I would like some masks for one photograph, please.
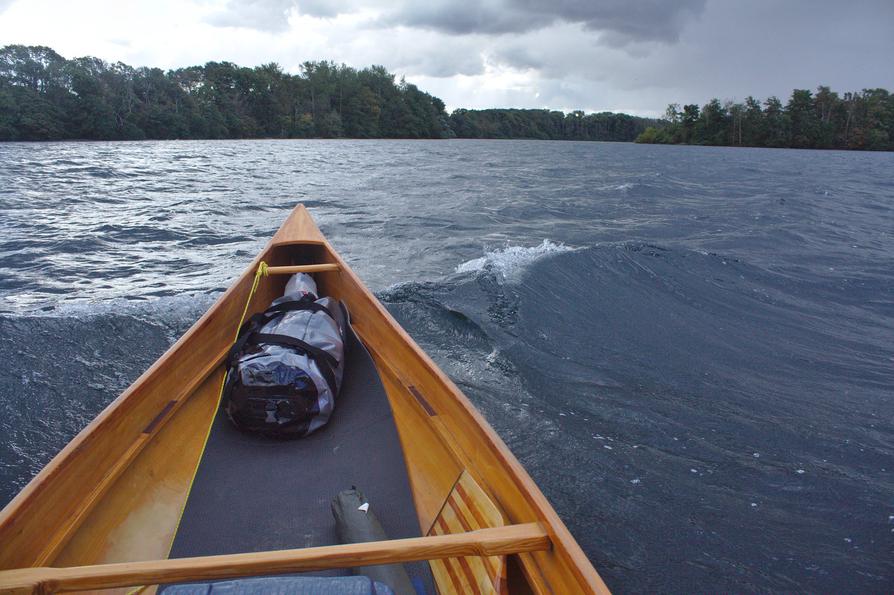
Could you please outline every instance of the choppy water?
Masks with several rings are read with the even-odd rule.
[[[196,319],[263,245],[297,201],[308,205],[326,235],[408,330],[475,402],[539,483],[609,585],[617,591],[891,591],[894,581],[894,154],[875,154],[513,141],[248,141],[216,142],[0,144],[0,504],[10,498],[64,444]]]

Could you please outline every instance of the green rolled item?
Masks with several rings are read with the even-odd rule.
[[[331,503],[332,513],[335,519],[338,536],[341,543],[359,543],[388,540],[389,538],[362,493],[354,488],[339,493]],[[356,574],[363,575],[387,585],[398,595],[417,595],[402,564],[383,565],[367,566],[351,569]]]

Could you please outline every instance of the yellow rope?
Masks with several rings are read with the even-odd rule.
[[[239,330],[244,322],[246,316],[252,299],[257,289],[262,276],[267,277],[268,275],[268,266],[265,261],[260,261],[258,268],[255,274],[254,280],[247,300],[241,316],[239,325],[237,327],[234,342],[238,337]]]
[[[177,533],[191,492],[197,471],[203,457],[210,435],[214,419],[215,418],[222,399],[226,378],[224,373],[215,408],[207,429],[200,454],[192,477],[179,515],[177,524],[169,545],[168,558]],[[256,271],[254,279],[241,316],[239,323],[236,328],[236,332],[233,342],[238,338],[239,332],[245,320],[253,298],[257,290],[262,276],[267,278],[268,274],[268,266],[265,261],[261,261]],[[129,592],[128,595],[136,592],[146,587],[140,587]]]

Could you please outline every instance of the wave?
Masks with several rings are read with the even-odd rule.
[[[507,247],[458,265],[456,274],[437,282],[403,284],[379,295],[387,304],[410,304],[427,309],[442,309],[441,315],[471,321],[501,347],[523,344],[525,353],[535,354],[516,367],[546,373],[537,358],[553,361],[558,369],[549,375],[575,379],[601,370],[624,381],[649,378],[657,385],[685,391],[705,383],[701,369],[711,369],[745,391],[758,387],[756,378],[743,378],[736,370],[774,369],[778,377],[761,383],[761,391],[785,396],[792,404],[818,398],[802,390],[806,371],[816,389],[836,401],[835,389],[844,373],[853,381],[875,389],[883,377],[889,348],[878,328],[893,330],[890,314],[865,298],[884,288],[842,286],[837,278],[807,283],[789,275],[748,264],[737,257],[650,244],[622,242],[575,249],[546,240],[536,247]]]
[[[637,186],[637,183],[627,182],[626,183],[605,185],[606,186],[601,187],[601,190],[618,191],[625,192],[630,190]]]
[[[791,534],[813,534],[830,548],[836,541],[839,526],[871,525],[889,498],[888,483],[876,480],[890,465],[891,436],[878,423],[894,415],[891,401],[894,318],[865,299],[884,288],[844,286],[834,277],[806,282],[733,256],[638,242],[619,242],[569,250],[530,249],[508,283],[500,263],[508,252],[494,251],[436,282],[403,284],[379,295],[391,312],[471,398],[538,482],[548,487],[558,512],[579,527],[611,525],[618,565],[636,567],[637,545],[624,539],[630,526],[637,527],[636,540],[667,544],[666,534],[676,534],[675,543],[699,543],[702,527],[674,519],[692,519],[693,510],[724,510],[723,517],[712,517],[712,531],[719,535],[739,535],[747,525],[757,543],[766,534],[784,541]],[[579,538],[586,551],[602,551],[599,538],[582,531]],[[742,553],[718,544],[714,551],[717,560],[735,561]],[[840,506],[842,499],[874,503],[859,510]],[[877,563],[869,563],[866,570],[878,577],[885,573]],[[773,518],[787,518],[787,527],[780,531]]]
[[[211,305],[213,295],[198,295],[161,298],[137,302],[119,299],[93,303],[67,303],[50,310],[26,314],[0,315],[0,416],[0,484],[0,502],[6,502],[93,418],[161,355]]]
[[[464,262],[456,267],[456,273],[464,273],[484,271],[494,272],[503,280],[517,280],[528,266],[545,257],[573,250],[573,248],[545,239],[539,245],[531,247],[515,246],[507,246],[503,248],[487,252],[484,256]]]

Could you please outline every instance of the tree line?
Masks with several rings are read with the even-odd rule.
[[[275,62],[249,69],[224,61],[166,71],[147,67],[135,68],[120,62],[111,64],[92,56],[67,60],[49,47],[10,45],[0,48],[0,140],[96,140],[349,137],[354,138],[516,138],[632,141],[654,121],[621,114],[504,109],[478,110],[458,109],[448,116],[443,101],[394,76],[380,65],[359,70],[327,61],[304,62],[298,74],[289,75]]]
[[[0,140],[110,140],[256,138],[515,138],[779,147],[894,150],[894,96],[882,88],[839,94],[822,85],[816,92],[795,89],[785,106],[776,96],[762,102],[750,96],[742,103],[711,101],[703,106],[670,104],[663,119],[647,119],[620,113],[563,112],[540,109],[458,109],[447,115],[444,102],[378,66],[358,69],[325,61],[303,63],[298,74],[288,74],[275,62],[249,69],[226,61],[170,70],[108,63],[92,56],[67,60],[48,47],[10,45],[0,48]]]
[[[562,140],[633,141],[650,126],[660,125],[656,120],[632,116],[627,114],[606,112],[586,114],[579,110],[568,113],[539,109],[497,109],[475,110],[457,109],[450,116],[451,127],[456,136],[464,138],[520,138]]]
[[[90,139],[95,140],[344,137],[441,138],[450,129],[444,103],[376,65],[360,70],[326,61],[304,63],[297,75],[286,74],[275,62],[249,69],[224,61],[166,71],[156,68],[135,68],[120,62],[111,64],[90,56],[67,60],[48,47],[9,45],[0,50],[0,140],[39,140]]]
[[[802,89],[795,89],[785,105],[774,95],[762,102],[750,96],[742,103],[729,102],[721,103],[716,97],[701,108],[695,104],[683,105],[669,104],[662,122],[643,131],[635,140],[641,143],[682,144],[823,149],[894,150],[894,95],[881,88],[838,94],[826,86],[820,86],[815,93]]]

